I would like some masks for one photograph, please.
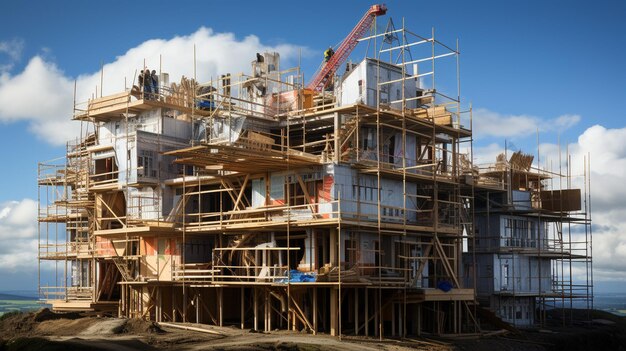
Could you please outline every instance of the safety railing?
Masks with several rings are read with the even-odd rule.
[[[461,173],[460,166],[460,160],[463,156],[458,156],[456,163],[452,157],[440,158],[433,160],[419,160],[415,158],[407,157],[385,153],[378,153],[372,149],[354,150],[343,154],[348,156],[343,158],[344,161],[359,164],[368,167],[378,167],[380,164],[380,169],[384,171],[392,171],[398,173],[405,173],[409,177],[414,175],[428,177],[436,176],[442,178],[453,179]]]
[[[90,244],[85,242],[67,242],[59,244],[44,244],[42,242],[39,246],[39,259],[49,259],[53,260],[58,259],[62,259],[75,257],[83,255],[91,255],[94,251],[90,248]]]
[[[290,206],[288,205],[277,205],[261,206],[253,208],[238,210],[219,212],[207,212],[188,214],[184,215],[186,229],[191,231],[198,230],[205,230],[213,228],[221,228],[253,225],[257,226],[262,225],[271,225],[288,222],[292,223],[296,222],[317,221],[336,221],[338,214],[337,207],[338,201],[329,201]],[[180,225],[183,221],[183,215],[177,215],[176,220]]]
[[[93,287],[88,287],[70,286],[66,287],[48,286],[41,286],[39,289],[39,295],[41,299],[49,301],[60,300],[84,301],[88,301],[92,300],[93,294]]]

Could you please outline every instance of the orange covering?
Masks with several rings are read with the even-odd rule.
[[[323,202],[321,200],[328,202],[332,201],[331,190],[332,190],[332,186],[334,182],[334,177],[331,175],[325,175],[322,184],[318,184],[318,188],[317,190],[318,194],[319,202]]]
[[[116,254],[112,241],[110,239],[106,239],[98,236],[97,238],[96,236],[96,254],[98,255],[111,256],[115,256]]]
[[[143,241],[143,250],[142,250],[145,255],[156,255],[157,251],[155,238],[144,238]]]

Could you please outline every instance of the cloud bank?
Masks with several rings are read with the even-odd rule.
[[[613,129],[604,127],[600,125],[594,125],[583,132],[578,138],[577,142],[569,145],[569,149],[572,156],[572,164],[571,168],[574,175],[582,173],[586,156],[589,163],[590,174],[593,239],[594,263],[594,279],[611,281],[618,280],[626,282],[626,237],[622,234],[626,232],[626,224],[623,220],[626,216],[626,187],[622,186],[626,183],[626,127]],[[577,186],[584,186],[578,182]]]
[[[500,137],[504,138],[517,136],[532,135],[537,132],[558,132],[563,131],[577,124],[581,119],[580,115],[565,114],[551,119],[544,119],[530,115],[507,115],[492,111],[485,108],[478,108],[473,110],[473,129],[476,131],[475,138],[496,137]]]
[[[32,269],[36,267],[37,247],[37,204],[35,200],[29,199],[24,199],[20,201],[11,201],[0,204],[0,241],[3,243],[0,246],[0,266],[5,270],[9,270],[13,271],[24,268],[28,268]]]
[[[178,81],[181,76],[194,77],[194,45],[196,54],[196,76],[198,81],[204,82],[225,73],[249,72],[251,63],[256,52],[275,51],[280,53],[283,66],[288,66],[295,61],[300,52],[307,54],[310,50],[293,44],[284,44],[272,46],[263,44],[259,38],[253,35],[239,39],[232,33],[217,33],[209,28],[201,27],[194,33],[169,39],[154,39],[146,41],[116,57],[114,61],[103,65],[103,78],[101,87],[101,72],[88,72],[74,77],[67,74],[53,62],[40,55],[32,57],[21,72],[11,73],[11,64],[0,70],[0,122],[28,121],[31,132],[53,145],[63,145],[66,141],[77,137],[81,123],[70,121],[73,111],[74,80],[76,83],[76,103],[86,102],[91,97],[116,93],[131,86],[137,74],[145,64],[148,68],[169,73],[171,82]],[[22,45],[20,41],[0,42],[0,54],[4,53],[9,57],[11,63],[20,58]]]

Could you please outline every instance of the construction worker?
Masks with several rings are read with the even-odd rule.
[[[152,86],[151,90],[154,95],[155,99],[158,100],[158,95],[159,91],[158,86],[158,75],[156,74],[156,70],[152,70],[151,75],[151,82]]]
[[[334,53],[334,49],[333,51],[332,47],[329,47],[324,53],[324,62],[327,63],[333,55]]]
[[[144,70],[141,70],[139,75],[138,76],[138,82],[140,91],[143,92],[144,88],[143,86],[144,84],[143,77],[144,79]]]
[[[143,72],[143,82],[144,90],[143,88],[144,95],[144,99],[149,100],[151,99],[152,87],[152,81],[151,74],[150,70],[146,67]]]

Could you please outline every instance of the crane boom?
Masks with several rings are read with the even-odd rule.
[[[325,65],[322,66],[314,75],[307,87],[309,89],[319,92],[323,90],[331,79],[338,67],[342,65],[356,46],[358,42],[365,32],[371,25],[375,17],[386,14],[387,8],[383,3],[379,5],[372,5],[346,38],[342,42],[334,54]]]

